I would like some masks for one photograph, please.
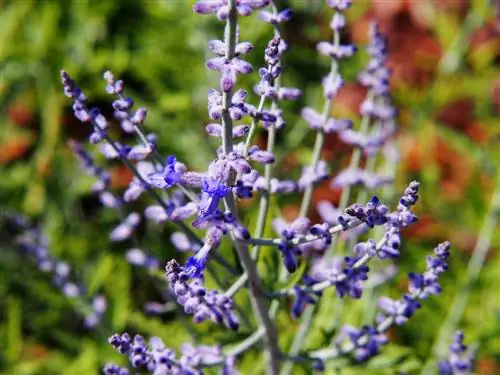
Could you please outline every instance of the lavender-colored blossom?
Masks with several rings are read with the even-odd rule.
[[[177,360],[175,352],[167,347],[159,337],[153,337],[147,342],[141,335],[136,335],[133,339],[126,333],[120,335],[116,334],[109,337],[108,341],[116,350],[122,354],[127,355],[131,364],[134,368],[143,369],[154,375],[167,374],[202,374],[198,367],[202,366],[204,361],[213,361],[215,357],[219,360],[222,354],[217,346],[210,352],[204,347],[196,348],[188,352],[182,353],[181,357]]]
[[[222,125],[217,123],[210,123],[205,126],[205,129],[208,135],[215,137],[222,137]],[[242,124],[244,125],[238,125],[234,126],[232,130],[232,134],[233,138],[240,138],[247,135],[250,128],[248,125]]]
[[[121,206],[122,204],[121,200],[112,193],[108,191],[104,191],[99,193],[99,199],[102,205],[109,208],[117,208]]]
[[[298,263],[298,258],[302,253],[301,248],[289,242],[298,236],[305,233],[310,225],[310,222],[307,218],[299,217],[294,222],[290,223],[285,222],[284,220],[279,218],[274,220],[272,224],[275,231],[281,235],[283,239],[278,248],[282,254],[285,267],[286,267],[289,273],[293,273],[297,269]]]
[[[331,73],[324,77],[322,81],[324,93],[324,97],[329,100],[331,100],[335,97],[336,97],[340,90],[344,85],[344,81],[340,75]]]
[[[236,368],[236,357],[234,356],[228,356],[224,362],[222,369],[221,367],[220,375],[240,375],[240,373]]]
[[[123,200],[126,202],[131,202],[137,200],[143,192],[147,190],[148,186],[148,181],[150,181],[150,175],[156,174],[156,170],[153,164],[148,162],[143,161],[136,164],[137,173],[141,176],[141,180],[136,176],[134,176],[123,196]]]
[[[229,9],[228,0],[199,0],[193,7],[193,11],[200,14],[207,14],[216,13],[217,18],[222,21],[227,19],[229,13]],[[251,15],[254,10],[263,8],[269,4],[271,0],[236,0],[236,10],[239,16],[247,16]]]
[[[352,124],[351,120],[341,120],[330,118],[324,119],[322,115],[321,115],[312,108],[307,107],[302,110],[301,114],[304,119],[309,125],[313,130],[320,130],[326,133],[339,132],[346,130],[351,128]]]
[[[449,249],[450,245],[447,241],[437,246],[435,252],[436,257],[428,256],[427,259],[427,269],[423,274],[411,273],[409,275],[410,281],[408,291],[413,294],[417,294],[418,298],[423,299],[427,298],[429,295],[438,294],[441,292],[441,288],[438,282],[439,275],[448,269],[448,265],[446,261],[449,256]]]
[[[268,11],[261,11],[259,14],[260,18],[265,22],[272,23],[270,24],[276,25],[289,21],[293,16],[293,10],[289,9],[285,9],[277,13],[273,13]]]
[[[389,90],[389,84],[390,70],[385,65],[388,57],[387,48],[387,41],[381,33],[376,23],[372,23],[370,30],[370,38],[371,42],[367,48],[367,51],[371,58],[366,68],[359,74],[358,79],[360,83],[374,92],[378,95],[383,96],[387,95]]]
[[[388,176],[382,176],[375,173],[371,172],[358,168],[348,168],[341,171],[332,181],[332,188],[343,188],[347,186],[358,185],[363,185],[369,189],[374,189],[382,186],[392,182],[393,178]]]
[[[297,191],[298,186],[296,182],[292,180],[279,180],[276,178],[272,178],[269,182],[269,188],[271,195],[276,193],[281,194],[289,194]],[[255,189],[261,192],[266,192],[267,189],[265,177],[258,175],[253,182]]]
[[[189,251],[196,252],[200,249],[200,245],[197,243],[195,243],[189,239],[189,238],[185,233],[181,232],[174,232],[170,237],[171,242],[178,251],[183,252],[187,252]]]
[[[206,320],[211,320],[219,324],[223,323],[230,328],[235,330],[239,327],[238,319],[233,310],[232,300],[228,297],[214,290],[208,290],[203,286],[202,279],[198,277],[193,278],[185,268],[180,266],[175,260],[170,260],[166,267],[166,277],[169,283],[169,287],[171,291],[177,298],[177,302],[183,306],[186,313],[194,316],[193,318],[196,323],[200,323]]]
[[[429,295],[441,293],[441,288],[438,283],[439,275],[448,269],[446,261],[450,255],[449,250],[450,245],[449,242],[443,242],[437,246],[434,250],[436,257],[431,256],[427,257],[427,269],[423,274],[409,273],[409,283],[408,290],[409,294],[405,294],[401,300],[393,300],[383,296],[379,301],[379,307],[384,313],[378,317],[379,322],[388,316],[392,317],[396,324],[400,325],[406,323],[408,319],[412,317],[415,312],[420,306],[420,300],[426,299]]]
[[[103,371],[103,375],[128,375],[130,374],[129,370],[125,367],[121,367],[115,364],[109,363],[104,366]]]
[[[233,93],[231,100],[231,103],[228,109],[227,109],[232,120],[236,121],[240,120],[243,116],[247,115],[255,117],[265,118],[269,120],[275,118],[264,111],[258,112],[254,106],[246,103],[247,93],[245,90],[240,89]],[[209,117],[213,120],[218,120],[222,118],[223,107],[222,102],[222,94],[218,91],[214,89],[210,89],[208,93],[208,111]]]
[[[343,11],[347,9],[351,6],[352,2],[351,0],[328,0],[326,1],[328,6],[338,11]]]
[[[341,211],[334,206],[331,202],[322,200],[324,201],[322,201],[318,202],[317,206],[316,206],[318,213],[322,219],[324,221],[331,225],[334,225],[338,223],[337,218],[341,215]]]
[[[102,320],[103,316],[107,309],[107,301],[105,297],[101,295],[97,295],[93,297],[91,306],[92,308],[91,312],[85,316],[84,323],[87,328],[93,328],[97,326]]]
[[[291,309],[291,314],[294,319],[298,319],[308,304],[315,304],[319,298],[322,294],[321,292],[317,292],[309,293],[305,291],[305,288],[303,288],[296,284],[293,289],[294,302]],[[310,287],[317,283],[317,281],[309,276],[305,276],[302,280],[305,287]]]
[[[107,189],[111,182],[111,178],[109,174],[100,167],[96,166],[93,158],[90,153],[87,152],[81,144],[74,140],[69,140],[68,144],[72,151],[75,156],[76,156],[82,167],[88,175],[98,178],[98,181],[92,186],[92,191],[97,192],[101,192]]]
[[[137,266],[153,270],[158,269],[159,265],[159,261],[155,258],[146,254],[144,251],[138,248],[132,248],[127,251],[125,255],[126,260],[131,264]]]
[[[438,365],[440,375],[469,375],[473,373],[474,369],[475,352],[468,350],[468,346],[464,344],[464,333],[460,330],[455,333],[453,341],[449,348],[450,350],[448,358],[440,361]]]
[[[326,161],[320,160],[315,168],[312,166],[307,166],[303,167],[300,177],[298,181],[298,186],[300,190],[304,190],[309,186],[319,182],[323,181],[328,178],[328,167]]]
[[[218,210],[218,206],[220,201],[231,191],[231,188],[220,182],[214,178],[207,178],[203,180],[202,194],[199,206],[199,212],[196,221],[192,223],[196,227],[200,226],[203,221],[206,220]]]
[[[148,175],[148,180],[151,185],[157,188],[166,189],[171,187],[177,184],[182,183],[183,179],[183,175],[186,171],[185,165],[177,161],[176,156],[170,155],[167,159],[162,171],[160,172],[153,172]]]
[[[109,235],[109,239],[116,242],[125,240],[129,238],[132,234],[134,230],[140,222],[140,216],[137,212],[132,212],[127,216],[123,222],[113,229],[113,230]]]
[[[333,57],[331,58],[339,59],[352,57],[355,53],[357,49],[355,45],[337,45],[327,42],[323,41],[323,42],[318,43],[317,48],[318,52],[323,55]]]
[[[376,196],[373,196],[368,203],[367,202],[364,206],[360,204],[354,204],[346,208],[343,215],[340,215],[337,219],[340,225],[346,226],[350,219],[351,218],[355,218],[367,224],[371,228],[377,225],[381,225],[385,224],[388,220],[388,207],[381,202]]]
[[[246,74],[250,73],[253,69],[251,65],[247,62],[236,57],[230,60],[224,57],[218,57],[208,60],[206,63],[207,68],[217,71],[221,72],[220,85],[221,91],[228,92],[232,90],[236,82],[236,78],[237,74]]]
[[[267,47],[265,51],[265,55],[264,59],[274,71],[275,79],[279,73],[276,74],[276,72],[281,72],[281,68],[278,65],[282,55],[288,47],[286,43],[280,35],[275,35],[269,42]]]
[[[379,353],[382,346],[388,343],[388,339],[385,333],[378,332],[376,328],[370,325],[366,325],[359,329],[349,325],[342,326],[341,332],[335,341],[335,343],[340,349],[342,343],[346,340],[350,341],[355,346],[354,351],[354,357],[359,362],[363,362],[375,356]]]
[[[134,112],[131,111],[135,101],[128,97],[123,97],[124,88],[124,82],[121,80],[116,81],[114,75],[109,71],[104,72],[104,78],[106,81],[106,91],[110,94],[116,96],[116,100],[112,104],[115,119],[119,121],[123,130],[128,133],[131,133],[137,131],[139,127],[143,125],[147,115],[147,109],[143,108],[139,108]],[[130,148],[130,151],[127,156],[131,160],[143,160],[156,149],[156,138],[153,134],[146,137],[147,143],[134,146]]]

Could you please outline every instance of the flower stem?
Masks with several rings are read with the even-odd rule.
[[[248,277],[250,284],[249,290],[253,309],[259,320],[260,324],[264,331],[264,343],[268,374],[275,375],[279,373],[279,362],[280,352],[277,343],[277,333],[274,324],[267,311],[267,303],[265,297],[262,293],[261,282],[255,263],[250,254],[247,245],[233,237],[235,248],[241,264]],[[227,154],[231,153],[233,149],[232,138],[232,120],[229,114],[229,110],[231,103],[231,92],[225,92],[223,95],[223,104],[222,123],[223,129],[222,134],[223,152]],[[236,0],[229,0],[229,9],[227,22],[226,43],[226,58],[230,59],[234,57],[236,38],[237,21]],[[238,214],[235,200],[233,194],[228,194],[224,199],[225,207],[238,219]]]
[[[301,322],[290,347],[288,354],[289,357],[295,357],[298,353],[305,340],[312,322],[312,318],[315,310],[315,306],[308,305],[305,309],[302,315]],[[314,172],[315,172],[321,157],[321,153],[324,143],[325,135],[323,131],[319,130],[316,135],[315,144],[313,150],[311,165]],[[304,191],[299,213],[300,218],[308,215],[312,199],[312,194],[314,185],[312,182]],[[332,100],[326,99],[324,103],[322,115],[322,129],[328,120],[332,106]],[[285,363],[280,374],[283,375],[288,375],[292,372],[294,363],[290,361]],[[330,70],[330,74],[333,75],[337,73],[338,69],[338,64],[336,59],[332,59]],[[333,38],[333,42],[334,46],[338,46],[340,42],[340,36],[338,31],[334,29]]]

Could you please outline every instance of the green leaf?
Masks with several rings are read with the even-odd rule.
[[[131,301],[130,294],[131,274],[130,267],[124,260],[116,263],[114,270],[113,277],[109,279],[107,284],[108,294],[110,296],[113,308],[112,319],[112,328],[117,331],[121,331],[126,325],[130,312]]]
[[[88,284],[88,295],[94,295],[98,290],[106,281],[112,274],[112,271],[115,265],[115,262],[113,256],[108,254],[104,254],[98,261],[96,266],[92,268],[92,272],[90,281]]]
[[[21,353],[22,347],[21,318],[21,304],[20,300],[12,297],[7,300],[7,311],[6,334],[6,342],[5,355],[8,362],[12,363],[16,361],[19,357]]]

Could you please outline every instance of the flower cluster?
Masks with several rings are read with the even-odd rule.
[[[474,365],[474,352],[468,349],[467,345],[464,344],[464,335],[462,331],[456,331],[453,341],[449,348],[450,350],[449,357],[440,361],[439,364],[439,373],[442,375],[467,375],[472,374]]]
[[[382,297],[379,301],[378,307],[383,311],[377,318],[377,326],[366,325],[360,329],[345,325],[335,342],[337,350],[345,352],[353,352],[357,361],[362,362],[367,360],[378,354],[381,347],[388,342],[385,332],[394,323],[398,325],[404,324],[408,319],[412,317],[417,309],[421,306],[418,301],[426,298],[430,294],[435,294],[439,293],[440,289],[434,288],[432,293],[426,289],[426,285],[414,285],[414,277],[410,274],[410,278],[409,293],[404,295],[402,299],[395,301],[387,297]],[[449,243],[445,242],[438,245],[434,250],[436,258],[429,256],[427,259],[427,270],[424,274],[432,274],[433,284],[438,286],[438,275],[447,269],[446,260],[449,255]]]
[[[230,328],[236,330],[239,325],[239,321],[233,310],[233,305],[231,299],[215,290],[207,290],[203,285],[202,279],[197,274],[193,275],[193,271],[189,265],[189,261],[186,267],[182,267],[174,260],[170,260],[166,267],[166,277],[169,283],[169,287],[171,291],[177,298],[177,302],[184,307],[184,311],[188,314],[193,315],[193,320],[198,323],[202,322],[206,320],[211,320],[217,323],[223,323]]]
[[[142,369],[146,370],[148,373],[156,375],[181,374],[190,374],[194,375],[203,373],[201,369],[204,365],[214,363],[223,363],[226,361],[219,346],[201,346],[195,347],[189,344],[183,344],[180,358],[176,358],[176,353],[165,345],[159,337],[153,337],[147,342],[141,335],[135,335],[133,338],[127,333],[120,334],[115,334],[108,338],[108,342],[121,354],[127,355],[133,368]],[[119,375],[128,374],[128,370],[121,368],[114,364],[109,364],[104,367],[103,371],[105,375]],[[231,371],[232,365],[232,361],[229,357],[224,367],[229,370],[223,374],[234,375],[239,374],[235,371]]]

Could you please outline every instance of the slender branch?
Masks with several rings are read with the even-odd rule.
[[[331,286],[346,280],[348,276],[344,273],[342,273],[333,280],[326,280],[313,285],[313,286],[300,289],[306,293],[311,293],[320,292]],[[279,297],[290,296],[294,295],[294,288],[288,288],[266,294],[271,297]],[[353,270],[356,270],[367,264],[374,256],[368,255],[370,254],[366,254],[357,260],[357,261],[352,267]],[[382,238],[376,245],[376,251],[380,250],[386,243],[386,238]]]
[[[312,322],[313,314],[315,310],[315,306],[308,305],[302,315],[301,322],[292,342],[291,346],[288,353],[288,357],[295,357],[298,353],[306,337]],[[323,129],[329,118],[332,106],[332,100],[326,98],[324,105],[322,115],[322,127],[317,133],[313,152],[311,165],[314,172],[315,172],[320,160],[325,137]],[[307,216],[310,208],[314,184],[312,183],[305,188],[300,209],[299,216]],[[280,374],[283,375],[289,375],[293,369],[293,362],[286,362]],[[330,73],[332,76],[338,72],[338,64],[335,58],[331,60]],[[340,45],[340,36],[338,31],[334,29],[333,38],[334,47]]]
[[[243,154],[244,158],[248,155],[248,151],[251,145],[252,140],[256,131],[258,123],[259,123],[259,117],[257,116],[252,118],[252,122],[250,126],[249,132],[246,138]],[[262,111],[265,103],[266,98],[265,95],[262,95],[259,102],[256,112],[259,113]]]
[[[349,203],[352,187],[351,185],[347,185],[342,191],[338,207],[342,212],[346,208]],[[350,169],[354,169],[358,167],[360,163],[363,149],[358,147],[354,149],[351,157],[349,167]],[[362,135],[366,134],[369,128],[370,122],[370,117],[366,115],[362,118],[359,131]],[[375,94],[371,89],[366,96],[368,101],[372,100]],[[334,248],[333,244],[330,249]]]
[[[256,245],[269,246],[278,246],[284,240],[281,238],[252,238],[244,242]],[[339,224],[331,227],[328,231],[330,235],[334,235],[339,233],[353,228],[358,226],[363,223],[357,219],[352,219],[344,226]],[[308,235],[298,235],[293,239],[288,242],[292,245],[297,245],[313,241],[321,238],[321,235],[306,234]]]

